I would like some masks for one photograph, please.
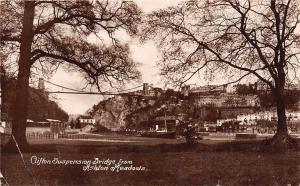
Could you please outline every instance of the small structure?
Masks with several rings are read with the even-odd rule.
[[[65,132],[65,127],[64,123],[59,120],[51,119],[46,119],[50,124],[50,132],[54,134],[54,139],[58,139],[59,135],[63,135]]]
[[[0,128],[1,134],[10,134],[11,132],[11,120],[6,113],[1,113],[1,123]]]
[[[11,136],[12,132],[11,125],[11,121],[9,120],[3,120],[1,121],[0,130],[0,143],[3,144],[7,143]],[[5,118],[0,118],[3,119]]]
[[[166,116],[159,116],[155,118],[155,120],[157,124],[156,123],[155,129],[156,131],[160,131],[171,132],[176,131],[176,126],[179,125],[179,121],[183,121],[181,120],[183,119],[177,116],[168,116],[164,115]]]
[[[47,135],[50,139],[50,124],[49,122],[45,120],[46,121],[34,121],[30,119],[27,119],[26,122],[26,134],[27,138],[36,139],[43,138]]]
[[[205,130],[205,132],[216,132],[217,130],[217,126],[219,125],[215,122],[210,122],[206,121],[203,123],[203,127]]]
[[[65,126],[63,122],[59,120],[53,119],[46,119],[43,121],[35,121],[28,119],[27,120],[27,125],[26,130],[27,136],[31,136],[40,135],[38,136],[47,135],[45,134],[53,136],[54,139],[58,139],[59,135],[63,135],[65,132]]]
[[[50,124],[49,122],[45,120],[46,121],[34,121],[30,119],[27,119],[26,122],[26,133],[42,133],[47,131],[50,132]]]

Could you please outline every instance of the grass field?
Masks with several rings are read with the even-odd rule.
[[[23,153],[24,161],[19,154],[12,154],[2,153],[1,160],[1,171],[8,185],[139,185],[231,185],[300,185],[300,151],[289,152],[284,154],[276,153],[269,153],[257,152],[256,147],[260,142],[256,140],[249,141],[201,140],[199,144],[194,146],[188,146],[184,144],[182,139],[175,140],[165,139],[146,138],[115,136],[98,136],[96,141],[84,140],[29,140],[33,147],[33,153]],[[56,158],[63,160],[93,160],[97,158],[100,160],[113,160],[117,162],[108,166],[103,164],[103,167],[108,167],[108,170],[96,170],[84,171],[85,165],[69,165],[58,164],[51,162]],[[124,167],[137,166],[143,166],[146,169],[141,171],[123,170],[119,172],[113,171],[109,168],[117,166],[120,159],[131,163],[120,165]],[[37,165],[32,157],[43,158],[47,164]]]

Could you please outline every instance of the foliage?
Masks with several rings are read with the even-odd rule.
[[[278,119],[277,126],[277,132],[273,139],[276,141],[273,145],[280,143],[279,138],[288,147],[287,139],[288,133],[286,119],[286,95],[284,94],[287,84],[295,80],[299,80],[299,76],[300,38],[299,28],[300,18],[300,6],[299,1],[289,0],[282,0],[278,1],[274,0],[263,1],[257,0],[208,0],[206,1],[194,0],[192,1],[183,2],[176,6],[152,12],[148,16],[144,21],[145,22],[141,36],[141,40],[153,39],[155,40],[162,54],[159,64],[161,68],[161,74],[178,86],[181,86],[195,76],[208,75],[209,79],[216,81],[225,79],[219,74],[226,74],[226,78],[229,83],[239,82],[246,77],[250,80],[257,79],[268,86],[276,102]],[[284,147],[282,143],[279,147]]]
[[[183,129],[183,134],[185,138],[187,144],[193,144],[197,143],[198,136],[197,136],[196,132],[195,127],[194,127],[190,124],[186,124],[184,130]]]
[[[287,90],[286,92],[285,90],[286,101],[286,105],[287,109],[291,109],[296,110],[298,107],[297,103],[300,101],[300,91],[294,90]],[[276,102],[275,98],[270,94],[272,93],[264,92],[258,94],[260,101],[262,107],[265,108],[271,108],[276,106]]]
[[[26,126],[25,126],[27,115],[29,90],[29,80],[32,74],[50,74],[62,65],[68,70],[72,70],[79,71],[85,80],[87,86],[91,87],[95,86],[99,91],[107,85],[113,86],[122,84],[131,80],[136,80],[141,76],[137,69],[137,65],[130,56],[128,45],[121,43],[116,37],[116,32],[121,31],[126,32],[130,35],[135,35],[137,32],[137,27],[141,13],[136,4],[130,1],[112,1],[105,0],[101,1],[1,1],[0,30],[0,47],[1,67],[11,71],[7,66],[15,66],[14,70],[18,72],[16,90],[17,90],[16,97],[13,104],[13,110],[12,135],[15,137],[13,142],[12,138],[6,147],[17,153],[16,142],[22,151],[29,149],[26,139]]]
[[[68,71],[80,71],[89,86],[95,85],[99,89],[105,85],[116,85],[125,81],[139,78],[140,75],[136,68],[136,63],[131,59],[128,45],[121,43],[116,36],[117,31],[125,31],[130,35],[135,35],[137,32],[137,25],[140,19],[141,12],[134,2],[124,1],[103,1],[88,2],[90,1],[40,1],[34,2],[35,13],[32,31],[33,39],[31,49],[31,63],[29,67],[34,73],[30,75],[33,77],[37,74],[51,75],[61,64]],[[17,70],[17,59],[19,54],[21,41],[22,22],[24,7],[24,2],[18,1],[1,1],[1,25],[0,29],[1,37],[1,53],[7,57],[3,62],[5,67],[12,66],[12,70]]]
[[[176,84],[182,84],[204,69],[213,73],[215,78],[218,71],[229,75],[228,79],[235,77],[239,80],[244,77],[251,75],[261,80],[275,90],[278,85],[274,83],[279,77],[280,73],[292,78],[296,75],[294,70],[298,67],[299,48],[300,40],[299,34],[295,30],[300,22],[299,13],[299,4],[297,1],[285,0],[279,2],[271,0],[263,2],[246,0],[244,1],[221,0],[201,1],[193,0],[195,1],[184,2],[176,6],[156,11],[148,15],[143,31],[142,40],[150,39],[155,39],[162,52],[162,57],[160,63],[161,69],[161,73]]]
[[[244,84],[238,84],[236,89],[237,94],[243,95],[252,94],[257,94],[257,84],[252,84],[248,85]]]
[[[49,100],[48,96],[43,92],[34,88],[30,87],[29,90],[29,98],[28,96],[29,101],[28,103],[27,118],[36,121],[42,121],[46,119],[56,119],[60,120],[65,121],[68,119],[68,114],[63,110],[53,101]],[[12,116],[13,110],[13,100],[15,99],[16,93],[16,79],[8,74],[4,74],[1,79],[2,101],[1,107],[1,112],[8,114],[9,118],[13,117]]]

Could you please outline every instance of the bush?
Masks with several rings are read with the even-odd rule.
[[[197,143],[198,136],[197,136],[196,132],[195,127],[191,126],[193,125],[189,125],[184,129],[183,134],[184,136],[187,144],[193,144]]]

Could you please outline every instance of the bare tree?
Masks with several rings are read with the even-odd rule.
[[[118,82],[122,82],[139,78],[140,75],[136,68],[136,64],[131,58],[128,46],[121,43],[116,37],[116,32],[124,30],[130,35],[135,35],[137,32],[137,25],[140,20],[140,16],[141,12],[135,3],[128,1],[112,1],[105,0],[101,1],[1,1],[1,52],[7,56],[18,55],[15,58],[18,70],[16,99],[14,103],[14,110],[12,128],[12,134],[21,149],[26,150],[28,146],[25,135],[26,123],[28,89],[31,72],[38,69],[45,73],[49,69],[63,65],[65,69],[81,71],[88,84],[96,86],[99,90],[105,82],[112,85]],[[103,41],[96,44],[91,43],[88,39],[92,34]],[[15,147],[15,142],[11,140],[8,144],[8,147]],[[111,39],[111,44],[106,44],[105,37]]]
[[[275,147],[279,149],[286,149],[295,144],[293,139],[289,137],[287,127],[285,109],[285,100],[284,89],[287,83],[297,78],[297,70],[299,69],[300,41],[299,27],[300,17],[300,9],[299,2],[295,0],[270,0],[266,1],[256,0],[214,0],[200,1],[195,0],[182,3],[175,7],[171,7],[150,13],[145,21],[142,36],[142,40],[151,39],[155,39],[162,52],[162,58],[159,64],[161,67],[161,73],[176,84],[180,85],[188,80],[203,69],[212,71],[215,74],[226,74],[238,81],[246,77],[257,78],[268,86],[276,100],[278,120],[277,133],[270,142],[271,148]]]

